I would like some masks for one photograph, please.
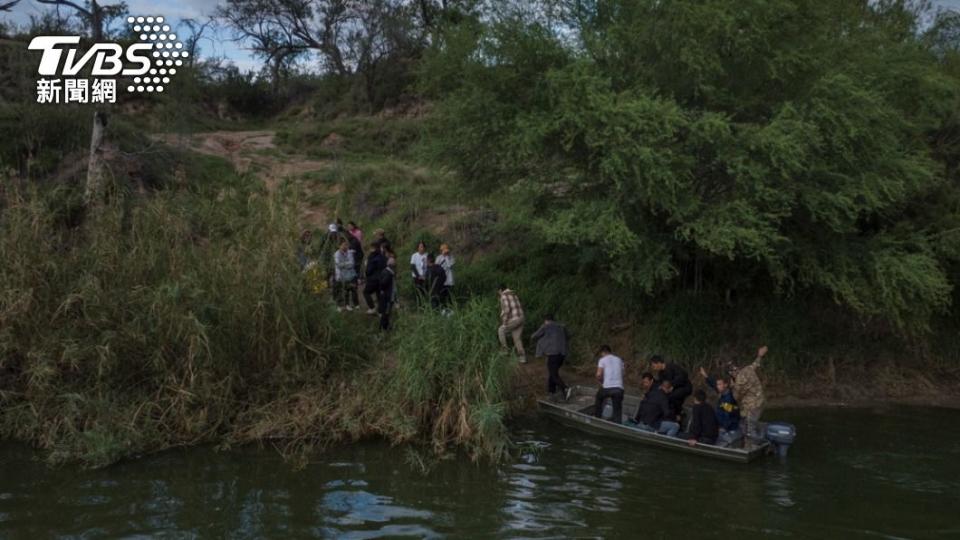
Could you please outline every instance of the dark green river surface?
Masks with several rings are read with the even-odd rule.
[[[545,420],[530,420],[514,428],[514,438],[526,448],[516,460],[496,466],[475,464],[463,458],[442,461],[425,475],[409,465],[406,450],[375,442],[328,450],[304,469],[296,470],[269,448],[251,448],[219,452],[207,447],[171,451],[99,470],[80,470],[74,467],[47,468],[32,450],[10,442],[0,446],[0,538],[37,538],[224,537],[235,538],[522,537],[691,538],[710,537],[875,538],[960,538],[960,423],[954,410],[891,407],[882,409],[808,409],[769,411],[764,418],[787,420],[798,425],[798,441],[784,463],[772,457],[750,465],[730,464],[581,434]]]

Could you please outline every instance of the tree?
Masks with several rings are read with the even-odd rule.
[[[105,181],[105,175],[103,155],[103,149],[108,121],[108,113],[106,109],[98,108],[94,112],[89,151],[87,175],[84,193],[84,198],[87,206],[96,205],[102,199]],[[124,2],[103,6],[96,0],[91,0],[84,6],[68,0],[35,0],[42,4],[73,9],[83,20],[89,29],[90,37],[93,42],[102,42],[106,35],[106,31],[111,21],[126,14],[128,8]]]
[[[940,234],[943,218],[922,210],[931,199],[960,188],[946,182],[951,144],[960,96],[960,77],[946,68],[941,51],[924,43],[917,6],[910,2],[821,2],[817,0],[754,0],[732,3],[721,0],[601,0],[569,3],[570,29],[516,16],[491,21],[470,47],[446,47],[434,64],[440,72],[461,74],[440,107],[438,146],[471,186],[483,190],[510,189],[512,199],[526,200],[533,233],[543,241],[571,248],[596,248],[606,256],[601,269],[625,286],[654,293],[671,289],[692,268],[694,290],[741,291],[809,291],[827,295],[866,319],[877,318],[907,330],[923,329],[932,314],[948,309],[952,288],[947,269],[952,251],[942,245],[958,237]]]

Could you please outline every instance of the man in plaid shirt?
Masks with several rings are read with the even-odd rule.
[[[515,348],[521,363],[525,363],[525,352],[523,347],[522,338],[524,319],[524,313],[518,298],[515,293],[504,285],[499,286],[500,315],[501,323],[498,329],[498,335],[501,345],[504,349],[508,349],[507,338],[508,331],[512,336]]]

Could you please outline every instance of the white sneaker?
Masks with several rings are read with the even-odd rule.
[[[338,307],[336,308],[338,313],[342,313],[344,310],[344,308],[340,306],[336,306]]]
[[[355,308],[352,306],[348,306],[350,305],[346,306],[346,310],[351,312],[354,311]]]
[[[377,312],[377,310],[373,308],[369,308],[366,312],[367,315],[375,315]]]

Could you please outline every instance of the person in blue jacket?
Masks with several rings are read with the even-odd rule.
[[[718,400],[716,412],[719,429],[719,435],[717,439],[717,446],[730,447],[742,438],[742,433],[740,429],[740,409],[731,387],[729,379],[725,377],[714,378],[709,376],[705,369],[701,367],[699,371],[705,379],[708,386],[718,393]]]

